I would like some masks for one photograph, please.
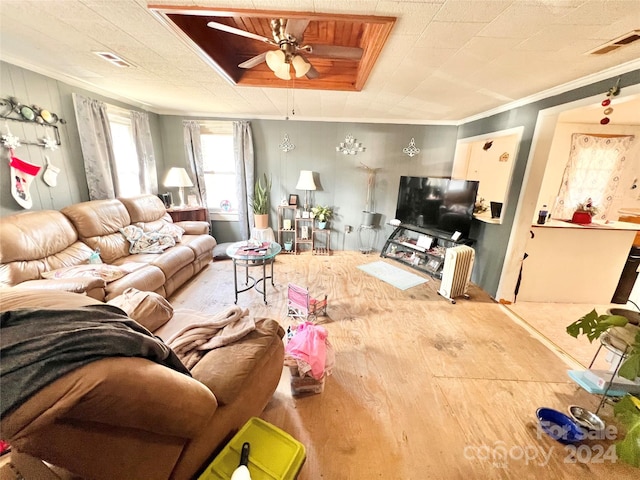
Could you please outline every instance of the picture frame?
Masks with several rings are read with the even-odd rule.
[[[290,194],[289,197],[288,204],[291,206],[297,206],[298,204],[298,195],[296,194]]]

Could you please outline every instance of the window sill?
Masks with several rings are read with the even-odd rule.
[[[239,221],[239,218],[237,213],[225,213],[209,210],[211,222],[212,221],[220,221],[235,222]]]

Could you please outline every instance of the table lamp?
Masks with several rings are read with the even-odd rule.
[[[305,196],[304,211],[308,211],[309,207],[309,191],[313,190],[314,191],[316,190],[316,186],[314,180],[312,171],[302,170],[299,177],[296,187],[297,190],[305,190]]]
[[[169,187],[179,187],[180,206],[181,208],[185,207],[184,196],[184,187],[192,187],[193,184],[189,176],[184,168],[178,167],[172,167],[168,172],[164,180],[164,186]]]

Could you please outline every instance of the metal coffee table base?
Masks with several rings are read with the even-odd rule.
[[[238,298],[238,294],[255,288],[255,290],[262,294],[265,306],[267,304],[266,295],[266,280],[271,279],[272,286],[275,286],[273,278],[273,265],[275,257],[268,259],[261,259],[251,260],[233,259],[234,269],[234,281],[235,299],[234,303],[237,304]],[[239,289],[238,286],[237,266],[244,267],[245,271],[245,287]],[[258,267],[262,266],[262,278],[256,279],[248,274],[249,267]],[[268,263],[270,266],[270,275],[266,275],[267,271],[266,270]],[[260,284],[262,284],[262,289],[260,289]]]

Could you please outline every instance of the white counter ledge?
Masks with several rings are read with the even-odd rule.
[[[638,224],[620,221],[614,221],[609,223],[597,222],[593,222],[590,224],[576,224],[569,221],[551,219],[542,225],[536,223],[532,224],[532,227],[541,228],[545,228],[582,229],[613,230],[640,231],[640,224]]]

